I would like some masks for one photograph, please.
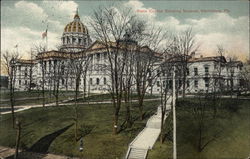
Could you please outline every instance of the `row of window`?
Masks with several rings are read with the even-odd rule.
[[[167,80],[169,81],[163,81],[163,86],[165,86],[166,82],[168,84],[168,88],[170,88],[171,90],[172,86],[172,80]],[[197,88],[198,88],[199,84],[199,80],[194,80],[194,87]],[[205,87],[209,87],[209,79],[204,79],[205,85]],[[187,80],[186,85],[187,88],[191,87],[190,86],[190,82],[191,81]],[[178,83],[177,81],[177,86],[180,86],[178,87],[182,86],[182,82],[180,79]],[[160,87],[160,81],[157,81],[157,87]]]
[[[95,85],[100,85],[100,80],[101,79],[97,78],[96,79]],[[105,77],[103,79],[103,84],[106,85],[107,81]],[[93,80],[94,79],[90,78],[90,85],[93,85]]]

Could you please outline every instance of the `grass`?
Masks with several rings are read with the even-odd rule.
[[[17,106],[22,105],[29,105],[36,104],[34,105],[41,104],[42,104],[43,101],[42,96],[42,92],[40,91],[17,91],[19,92],[15,92],[15,103],[13,103]],[[7,92],[3,93],[1,93],[1,99],[0,97],[1,103],[1,105],[5,106],[9,106],[10,104],[9,98],[9,93]],[[61,91],[59,94],[59,101],[62,100],[64,100],[68,98],[73,96],[74,94],[74,92],[70,91]],[[54,95],[48,91],[46,91],[45,94],[45,102],[48,103],[55,102],[56,100]]]
[[[206,140],[210,139],[214,134],[218,135],[215,140],[209,143],[202,152],[198,152],[197,143],[198,139],[197,138],[198,136],[194,118],[191,114],[193,104],[197,102],[197,99],[186,99],[186,100],[177,102],[177,135],[177,155],[178,159],[238,159],[247,158],[250,154],[250,123],[249,125],[250,117],[250,100],[222,99],[222,105],[219,109],[216,118],[205,122],[206,132],[205,130],[204,134]],[[170,140],[166,139],[163,145],[158,141],[153,149],[149,153],[149,159],[165,159],[172,158],[172,143]],[[213,110],[209,108],[207,114],[213,114]],[[231,109],[236,107],[240,109]]]
[[[79,124],[84,129],[92,128],[92,130],[89,134],[85,133],[84,140],[84,151],[79,153],[79,141],[75,142],[74,139],[74,126],[71,127],[55,139],[50,146],[48,150],[50,153],[61,154],[69,156],[76,156],[93,159],[100,159],[104,158],[111,159],[120,158],[124,157],[128,147],[128,145],[134,138],[145,126],[147,119],[143,120],[135,120],[133,127],[125,130],[116,135],[112,135],[112,118],[113,107],[109,104],[99,104],[95,105],[80,105],[78,111],[80,115]],[[53,133],[73,123],[72,117],[74,113],[73,108],[69,106],[62,106],[58,107],[36,108],[17,113],[18,118],[21,120],[22,124],[21,148],[28,149],[40,139],[45,136]],[[0,123],[1,128],[0,135],[0,145],[14,147],[15,143],[15,137],[16,131],[11,126],[11,114],[6,115],[2,115]],[[148,114],[148,116],[154,113],[159,102],[154,101],[152,102],[145,102],[145,110]],[[123,105],[120,112],[119,125],[125,120],[125,109]],[[139,113],[135,103],[132,107],[132,112],[133,118],[139,117]]]

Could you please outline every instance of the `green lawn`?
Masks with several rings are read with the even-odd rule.
[[[177,155],[178,159],[243,159],[247,158],[250,154],[250,100],[223,99],[222,100],[222,106],[218,111],[218,115],[215,119],[211,118],[205,122],[204,130],[205,142],[209,140],[216,134],[215,140],[211,142],[204,148],[202,152],[198,152],[197,144],[198,142],[198,135],[197,130],[195,127],[195,123],[194,117],[191,113],[192,109],[192,104],[198,101],[195,99],[189,99],[177,102],[177,111],[176,109],[177,117]],[[166,139],[164,144],[162,144],[158,141],[153,149],[149,152],[148,159],[167,159],[172,157],[172,141]],[[213,108],[206,111],[208,115],[213,115]],[[238,111],[235,109],[238,105]]]
[[[78,111],[80,115],[79,125],[82,125],[83,131],[87,131],[89,128],[93,128],[91,132],[84,137],[84,152],[78,152],[79,142],[74,142],[74,125],[57,137],[51,144],[48,150],[49,152],[57,154],[62,154],[70,156],[82,156],[91,159],[100,159],[105,158],[109,159],[122,158],[126,153],[129,144],[134,138],[145,126],[147,119],[140,122],[138,108],[136,108],[136,104],[133,105],[132,110],[132,114],[135,121],[132,128],[124,130],[117,135],[112,135],[112,117],[113,107],[109,104],[101,104],[97,105],[80,105]],[[59,107],[35,108],[25,111],[17,113],[18,118],[22,121],[23,128],[22,131],[21,147],[27,149],[29,148],[40,139],[45,136],[53,133],[73,123],[72,117],[74,113],[73,108],[69,106],[61,106]],[[11,126],[11,114],[6,115],[2,115],[0,125],[0,145],[13,147],[15,144],[15,132]],[[147,118],[154,113],[159,102],[154,101],[152,102],[145,102],[145,109],[147,113]],[[125,109],[122,105],[119,122],[121,124],[125,118]]]
[[[40,91],[17,91],[19,92],[15,92],[15,95],[14,100],[15,98],[15,102],[14,104],[18,106],[21,105],[41,104],[42,104],[43,101],[42,96],[42,92]],[[9,93],[7,92],[2,92],[1,95],[0,102],[1,100],[1,105],[5,106],[9,106],[10,104],[9,98],[10,100]],[[70,97],[73,97],[74,93],[73,91],[60,91],[59,96],[59,100],[64,100]],[[55,100],[56,100],[54,95],[48,91],[46,91],[45,94],[45,103],[48,103],[55,102]]]

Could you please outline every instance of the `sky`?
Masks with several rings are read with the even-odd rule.
[[[245,0],[235,1],[154,1],[144,1],[138,0],[113,2],[115,1],[33,1],[29,0],[17,1],[11,1],[3,0],[1,3],[1,53],[7,50],[12,51],[16,51],[15,45],[18,45],[18,52],[24,59],[28,59],[31,47],[37,44],[46,42],[42,38],[42,33],[45,31],[48,23],[48,37],[49,49],[55,49],[61,43],[60,39],[64,28],[68,23],[72,21],[77,7],[79,10],[79,14],[82,22],[87,26],[91,37],[91,28],[88,24],[89,20],[95,9],[103,5],[110,6],[113,4],[121,8],[126,7],[132,8],[133,13],[139,16],[171,33],[180,33],[189,28],[192,27],[197,42],[200,46],[197,54],[205,56],[212,56],[216,55],[216,49],[217,45],[222,45],[225,49],[228,55],[232,56],[236,56],[241,60],[246,60],[249,56],[249,2]]]

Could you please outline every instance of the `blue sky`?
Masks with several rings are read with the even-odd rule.
[[[120,7],[129,7],[139,16],[146,19],[150,22],[155,24],[172,33],[178,33],[183,31],[189,27],[193,27],[193,30],[196,35],[196,39],[200,46],[199,53],[209,56],[210,55],[215,55],[216,49],[216,45],[220,44],[224,46],[228,54],[237,56],[241,59],[247,58],[249,54],[249,2],[244,0],[240,1],[136,1],[122,1],[118,2],[108,1],[30,1],[1,1],[1,51],[10,50],[10,51],[14,50],[14,47],[17,43],[19,47],[19,53],[25,58],[29,58],[27,53],[34,44],[44,42],[41,37],[41,33],[45,31],[47,23],[49,24],[49,30],[48,34],[49,42],[49,48],[54,49],[60,44],[60,38],[66,24],[73,20],[73,17],[77,7],[79,8],[79,14],[83,23],[87,26],[91,33],[91,29],[88,25],[88,22],[93,10],[102,5],[108,6],[114,4]],[[147,12],[137,12],[143,10]]]

